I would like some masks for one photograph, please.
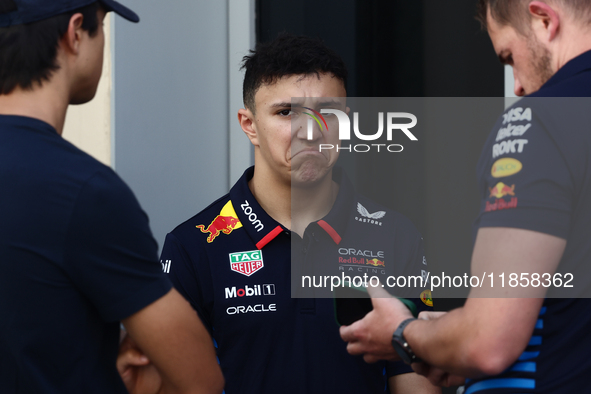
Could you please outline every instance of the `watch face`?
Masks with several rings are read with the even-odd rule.
[[[397,338],[393,338],[392,343],[393,346],[395,350],[401,359],[405,364],[411,364],[411,358],[409,354],[406,351],[402,343],[398,342],[400,340]]]

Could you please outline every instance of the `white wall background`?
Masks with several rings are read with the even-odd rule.
[[[143,208],[147,211],[155,237],[161,246],[168,231],[197,213],[229,190],[229,186],[252,161],[250,144],[237,125],[236,111],[241,104],[241,78],[236,60],[246,54],[254,40],[253,32],[254,20],[254,2],[250,0],[178,0],[174,2],[149,0],[126,0],[125,4],[140,15],[141,21],[136,25],[119,18],[115,18],[114,105],[115,168],[136,194]]]
[[[138,13],[141,20],[139,24],[134,24],[110,13],[105,23],[106,41],[103,74],[95,99],[86,105],[69,107],[64,137],[106,164],[111,165],[130,186],[150,218],[151,228],[161,247],[166,233],[223,195],[253,161],[251,145],[238,125],[236,112],[242,107],[242,85],[243,73],[239,71],[239,63],[254,44],[254,0],[177,0],[170,2],[151,0],[122,0],[124,4]]]
[[[103,73],[94,99],[89,103],[83,105],[69,106],[63,133],[63,137],[107,165],[112,165],[111,129],[112,107],[111,109],[112,85],[112,20],[113,16],[110,12],[105,19],[104,29],[105,33],[105,49],[103,65]]]

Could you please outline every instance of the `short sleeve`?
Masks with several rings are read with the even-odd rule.
[[[478,175],[482,198],[478,227],[512,227],[537,231],[567,239],[571,221],[571,204],[573,192],[573,180],[566,161],[562,153],[555,135],[552,131],[553,123],[543,120],[549,117],[539,104],[536,108],[526,102],[520,107],[513,107],[502,116],[488,140],[478,165]],[[569,127],[565,123],[561,127]]]
[[[172,283],[175,288],[192,306],[197,312],[203,323],[211,332],[212,328],[212,323],[206,310],[205,299],[200,279],[208,275],[200,269],[199,276],[195,270],[195,259],[203,262],[206,257],[188,253],[182,243],[173,233],[169,233],[166,237],[161,256],[161,263],[165,272],[167,272]]]
[[[407,373],[414,373],[414,372],[411,366],[406,364],[402,361],[397,361],[395,362],[387,362],[386,365],[386,373],[388,378],[398,375],[404,374]]]
[[[85,294],[106,321],[116,321],[121,320],[144,308],[167,293],[172,287],[157,261],[157,245],[150,232],[147,215],[142,211],[134,195],[124,182],[111,169],[105,169],[92,176],[82,187],[78,195],[69,223],[66,240],[63,265],[69,276],[81,292]]]

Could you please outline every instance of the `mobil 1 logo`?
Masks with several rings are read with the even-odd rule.
[[[237,288],[236,286],[230,287],[225,287],[225,299],[241,297],[246,297],[266,295],[275,295],[275,284],[263,284],[261,285],[254,285],[250,286],[246,285],[242,288]]]

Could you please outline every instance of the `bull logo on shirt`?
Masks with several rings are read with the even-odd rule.
[[[515,188],[515,184],[510,187],[502,182],[498,182],[492,189],[488,189],[490,190],[490,194],[489,198],[493,197],[500,198],[501,198],[507,195],[514,196],[515,196],[514,190]]]
[[[365,263],[373,266],[376,267],[380,266],[385,267],[385,262],[377,259],[375,258],[371,259],[366,259],[367,263]]]
[[[228,235],[235,229],[242,227],[242,224],[238,218],[232,204],[231,200],[224,205],[220,213],[205,229],[205,225],[197,225],[196,228],[200,229],[202,233],[208,233],[207,242],[210,243],[221,233]]]

